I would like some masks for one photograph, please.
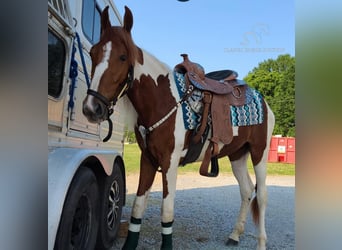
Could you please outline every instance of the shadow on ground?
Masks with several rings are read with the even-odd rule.
[[[174,249],[204,249],[208,250],[221,249],[255,249],[257,241],[256,237],[257,231],[251,219],[250,212],[247,218],[245,229],[245,233],[240,238],[239,246],[235,247],[229,247],[225,245],[228,235],[232,230],[237,217],[240,205],[240,197],[238,184],[220,187],[200,188],[181,190],[177,190],[175,205],[175,220],[173,226],[173,243]],[[266,212],[266,231],[268,236],[267,249],[295,249],[295,187],[268,186],[268,206]],[[148,204],[142,224],[138,249],[160,249],[161,239],[160,209],[162,196],[162,192],[151,192],[149,199]],[[123,218],[129,221],[134,195],[127,195],[127,203],[123,210]],[[120,249],[124,242],[124,238],[118,238],[112,249]]]

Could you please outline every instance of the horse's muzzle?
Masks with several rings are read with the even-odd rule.
[[[99,123],[107,119],[108,115],[108,110],[106,106],[101,102],[100,102],[93,98],[91,98],[88,96],[87,96],[83,102],[83,108],[82,110],[84,115],[85,115],[89,122],[94,123]],[[90,101],[89,98],[92,99]]]

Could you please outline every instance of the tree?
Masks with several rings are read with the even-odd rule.
[[[284,136],[295,136],[295,58],[287,54],[284,55],[280,55],[276,60],[270,59],[262,62],[247,75],[244,79],[250,86],[258,90],[264,97],[275,114],[276,122],[273,134],[280,134]]]
[[[128,130],[128,126],[126,125],[124,129],[124,138],[125,142],[130,143],[136,143],[136,141],[135,132],[133,131]]]

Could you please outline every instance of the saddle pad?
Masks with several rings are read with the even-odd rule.
[[[249,89],[248,94],[246,93],[248,96],[249,101],[244,105],[240,106],[230,106],[231,114],[230,112],[231,116],[232,125],[235,126],[244,126],[261,124],[263,121],[263,101],[262,103],[263,98],[260,93],[256,90],[251,88],[247,88]]]
[[[263,122],[263,106],[262,101],[263,99],[261,95],[256,89],[248,88],[246,92],[246,104],[241,106],[230,106],[232,126],[244,126],[260,124]],[[190,106],[189,102],[186,101],[182,103],[183,117],[184,125],[185,129],[190,130],[195,129],[201,121],[201,114],[194,111]],[[179,96],[182,98],[186,91],[186,87],[184,74],[174,71],[174,76]],[[190,98],[200,101],[201,97],[198,92],[194,92]]]
[[[186,130],[191,130],[195,129],[200,122],[201,118],[201,115],[193,111],[193,110],[187,101],[186,101],[182,103],[183,117],[184,125]],[[184,74],[182,74],[176,71],[174,71],[174,76],[179,96],[180,96],[181,99],[184,95],[187,89],[186,90],[185,78]]]

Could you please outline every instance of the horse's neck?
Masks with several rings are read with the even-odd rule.
[[[134,68],[134,84],[129,93],[129,97],[138,115],[138,119],[145,125],[152,125],[155,121],[160,119],[165,115],[176,105],[177,99],[177,91],[171,69],[166,65],[147,52],[143,51],[144,61],[142,65],[137,62]]]
[[[144,74],[146,75],[150,75],[156,83],[159,75],[164,75],[169,74],[171,73],[171,69],[165,64],[160,61],[155,57],[149,53],[143,50],[143,52],[144,64],[142,65],[137,62],[136,63],[134,70],[135,79],[140,80],[140,76]]]
[[[120,112],[120,116],[122,115],[124,122],[125,125],[127,125],[128,131],[134,131],[134,127],[137,121],[138,114],[132,104],[127,95],[124,95],[122,98],[121,97],[117,103],[117,107],[118,105],[120,110],[124,110],[124,112]]]

